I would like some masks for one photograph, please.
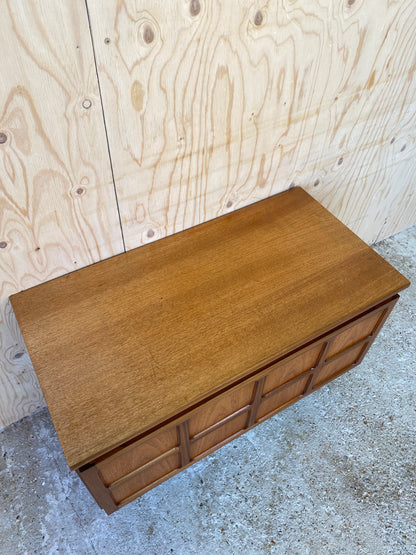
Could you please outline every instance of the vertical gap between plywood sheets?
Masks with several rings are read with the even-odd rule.
[[[113,165],[110,148],[108,134],[107,126],[103,102],[101,86],[97,64],[97,60],[96,53],[92,31],[89,11],[88,4],[87,0],[85,0],[85,5],[89,29],[92,48],[94,60],[94,65],[96,73],[102,113],[104,127],[105,131],[107,147],[112,178],[115,198],[118,215],[121,234],[123,245],[123,249],[126,253],[126,247],[123,228],[117,192],[114,173]]]

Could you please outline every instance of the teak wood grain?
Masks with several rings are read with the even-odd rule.
[[[101,507],[111,513],[251,428],[265,420],[359,363],[376,337],[398,298],[395,296],[328,332],[314,341],[247,377],[239,384],[201,404],[199,408],[188,410],[174,420],[139,439],[134,440],[80,469],[79,474]]]
[[[274,360],[387,299],[410,284],[405,278],[300,188],[295,188],[217,219],[14,295],[11,301],[28,347],[69,466],[77,468],[140,434],[149,431]],[[201,450],[206,439],[192,449]]]

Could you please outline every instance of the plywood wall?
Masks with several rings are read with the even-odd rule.
[[[296,185],[302,186],[370,244],[416,222],[416,11],[413,0],[99,0],[28,1],[11,0],[0,5],[0,211],[0,427],[30,413],[44,402],[7,299],[9,294],[123,251],[123,233],[127,250],[134,248]]]
[[[288,188],[292,184],[302,185],[369,243],[414,222],[416,211],[415,176],[416,54],[416,12],[414,0],[172,0],[127,0],[109,3],[103,0],[88,0],[100,81],[125,238],[130,249]]]
[[[123,249],[106,142],[97,81],[85,7],[82,1],[57,2],[53,0],[34,2],[12,0],[0,3],[0,29],[1,45],[0,70],[0,428],[28,414],[43,404],[43,398],[8,300],[11,294],[117,253]]]

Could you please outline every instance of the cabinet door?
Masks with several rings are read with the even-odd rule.
[[[93,496],[101,506],[109,514],[163,481],[175,474],[182,467],[182,456],[180,444],[180,426],[173,424],[146,438],[132,442],[128,445],[96,461],[96,463],[79,470],[78,473]]]
[[[255,422],[260,422],[268,418],[319,387],[360,363],[397,300],[397,297],[369,311],[365,314],[344,324],[290,358],[274,365],[268,370],[264,380],[264,385],[255,418]]]
[[[189,422],[190,460],[194,460],[203,456],[209,452],[219,447],[225,443],[243,432],[249,426],[249,414],[255,391],[255,382],[251,381],[235,389],[224,395],[205,404],[190,417]]]
[[[328,340],[324,358],[321,365],[314,374],[310,390],[314,390],[346,371],[359,364],[362,360],[384,323],[398,299],[398,295],[389,302],[376,308],[351,322],[334,334]]]
[[[288,360],[284,360],[272,366],[265,378],[263,391],[260,403],[257,410],[255,422],[260,422],[279,411],[304,395],[306,391],[312,373],[318,364],[323,352],[325,343],[321,341],[300,352],[300,353]]]

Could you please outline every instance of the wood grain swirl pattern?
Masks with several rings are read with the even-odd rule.
[[[190,1],[130,0],[109,3],[102,0],[87,0],[90,16],[125,237],[129,249],[215,217],[285,189],[292,184],[300,185],[370,244],[400,230],[416,221],[415,144],[416,88],[415,84],[416,16],[413,0],[323,0],[286,0],[258,2],[254,0],[203,0],[196,11]]]
[[[28,2],[5,0],[0,9],[2,48],[0,72],[0,427],[21,418],[44,403],[7,298],[13,293],[117,253],[123,248],[109,162],[88,20],[90,18],[126,247],[130,249],[228,212],[299,184],[370,244],[410,225],[416,221],[416,159],[415,152],[416,82],[416,13],[413,0],[264,0],[191,0],[112,0],[77,0]]]
[[[44,401],[8,300],[11,294],[123,251],[101,110],[101,106],[85,7],[81,0],[57,3],[50,0],[42,0],[36,3],[19,1],[2,2],[0,9],[0,29],[2,48],[0,65],[0,215],[0,428],[43,406]]]

